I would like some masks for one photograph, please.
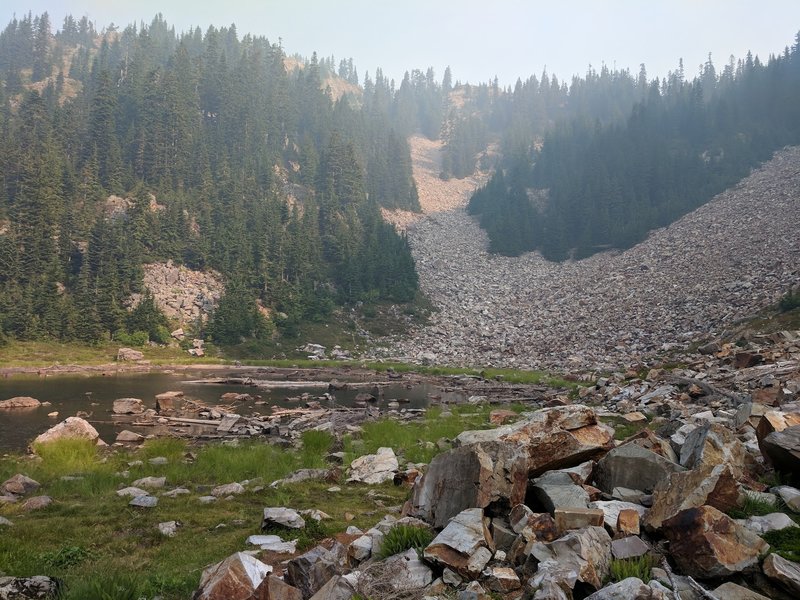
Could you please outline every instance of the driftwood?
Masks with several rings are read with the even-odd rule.
[[[222,420],[212,420],[196,419],[173,417],[161,417],[166,419],[171,422],[180,423],[202,425],[212,426],[217,427],[221,424]]]

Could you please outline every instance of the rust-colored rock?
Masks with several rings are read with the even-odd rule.
[[[562,534],[568,530],[581,529],[590,526],[595,526],[602,527],[604,522],[604,512],[600,509],[578,508],[566,508],[560,509],[556,508],[554,514],[557,530]]]
[[[619,511],[616,527],[617,532],[624,536],[640,534],[640,519],[639,512],[634,509],[623,509]]]
[[[650,530],[659,529],[664,521],[686,509],[709,505],[723,511],[728,510],[739,504],[739,491],[737,483],[728,465],[719,465],[711,469],[697,469],[692,471],[672,474],[656,486],[653,493],[653,506],[645,513],[644,524]]]
[[[202,574],[199,587],[193,596],[193,600],[265,600],[270,596],[262,595],[257,595],[257,591],[272,570],[272,567],[245,553],[239,552],[205,569]],[[299,600],[298,597],[291,600]]]
[[[491,411],[489,418],[490,418],[490,423],[496,425],[504,425],[510,422],[519,417],[518,413],[509,410],[503,409],[499,409]]]
[[[768,551],[769,545],[754,533],[739,525],[725,514],[709,505],[684,510],[664,522],[661,530],[670,542],[670,553],[683,573],[700,578],[713,578],[728,577],[757,565],[760,557]]]

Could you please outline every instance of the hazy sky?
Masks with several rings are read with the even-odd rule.
[[[717,66],[726,63],[731,54],[742,58],[749,48],[763,59],[791,44],[800,26],[800,0],[791,0],[549,0],[393,0],[193,0],[1,0],[0,21],[4,27],[14,14],[49,12],[54,25],[60,26],[65,14],[89,17],[99,29],[111,23],[120,25],[149,20],[158,12],[179,31],[195,26],[236,24],[240,35],[249,32],[266,36],[275,43],[280,37],[287,52],[310,56],[314,50],[321,56],[352,57],[361,77],[379,67],[399,82],[405,70],[433,66],[438,79],[449,64],[456,80],[482,82],[498,76],[502,85],[512,85],[517,78],[540,74],[544,68],[564,79],[585,72],[589,64],[628,67],[635,72],[644,61],[650,76],[663,76],[683,58],[687,74],[692,76],[710,51]]]

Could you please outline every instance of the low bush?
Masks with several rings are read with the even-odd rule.
[[[409,549],[414,548],[420,556],[425,548],[429,545],[434,538],[433,532],[425,528],[406,525],[396,525],[384,536],[378,556],[381,560],[403,552]]]
[[[652,568],[658,563],[653,555],[647,554],[640,557],[625,559],[612,559],[611,564],[611,578],[615,583],[631,577],[635,577],[645,582],[650,581]]]

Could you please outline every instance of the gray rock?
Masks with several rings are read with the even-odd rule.
[[[42,405],[40,401],[31,397],[26,397],[14,397],[6,400],[0,401],[0,410],[10,409],[27,409],[36,408]]]
[[[539,583],[547,580],[573,589],[577,581],[588,584],[597,590],[603,587],[603,582],[610,574],[611,552],[611,538],[602,527],[589,527],[583,530],[573,531],[553,542],[536,542],[532,546],[529,554],[541,563],[547,563]]]
[[[36,576],[24,578],[8,577],[0,576],[0,600],[16,600],[39,599],[43,600],[59,597],[62,587],[61,582],[53,578],[45,576]]]
[[[759,535],[762,535],[768,532],[785,529],[791,527],[798,527],[797,523],[784,513],[773,513],[763,516],[752,516],[746,519],[737,519],[736,523]]]
[[[796,483],[800,483],[800,476],[796,475],[800,472],[800,425],[795,425],[780,431],[775,431],[766,436],[762,441],[761,448],[765,458],[774,466],[775,470],[796,478]]]
[[[119,362],[127,361],[131,361],[135,362],[140,361],[144,359],[144,355],[142,352],[129,348],[119,348],[116,359]]]
[[[780,555],[772,553],[768,556],[763,564],[763,571],[765,575],[782,586],[782,587],[796,595],[800,595],[800,564],[784,559]]]
[[[162,466],[168,464],[169,460],[165,457],[155,457],[153,458],[148,460],[149,464],[156,466]]]
[[[282,507],[269,507],[264,509],[261,530],[267,529],[271,527],[278,526],[291,529],[301,529],[305,527],[305,522],[298,512],[293,509]]]
[[[138,507],[143,508],[153,508],[157,506],[158,502],[158,498],[157,497],[146,495],[148,496],[137,496],[132,499],[129,503],[130,506]]]
[[[660,590],[651,587],[638,578],[630,577],[616,583],[611,584],[592,594],[585,599],[588,600],[667,600],[671,597],[666,595]]]
[[[713,592],[714,596],[722,600],[770,600],[768,597],[731,582],[727,582],[714,589]]]
[[[261,550],[264,550],[277,553],[294,554],[296,550],[297,539],[285,543],[279,536],[273,535],[250,535],[245,543],[259,546]]]
[[[166,537],[173,537],[177,534],[177,530],[180,525],[179,521],[170,521],[166,522],[158,523],[157,527],[160,533]]]
[[[684,468],[661,456],[634,443],[627,443],[610,451],[599,461],[595,470],[595,485],[607,493],[611,493],[615,488],[620,487],[642,490],[649,492],[661,481],[665,479],[672,473],[686,470]]]
[[[479,574],[492,555],[495,549],[494,544],[485,522],[482,508],[466,509],[452,519],[448,524],[424,550],[423,555],[426,560],[447,567],[463,576],[473,579]]]
[[[140,488],[131,486],[132,487],[126,487],[117,491],[116,494],[121,497],[133,497],[146,496],[150,493]]]
[[[142,435],[132,431],[127,430],[123,430],[118,434],[116,438],[116,442],[125,443],[140,443],[146,439]]]
[[[774,493],[778,494],[786,505],[794,512],[800,513],[800,490],[790,486],[779,486],[769,490]]]
[[[641,519],[644,516],[646,509],[641,505],[633,503],[613,500],[614,501],[597,501],[589,503],[588,507],[602,510],[604,514],[604,525],[613,532],[616,532],[619,514],[623,510],[636,510]]]
[[[38,445],[61,439],[86,439],[96,443],[99,439],[99,434],[93,426],[83,419],[78,417],[69,417],[62,422],[56,425],[37,437],[32,444],[34,448]]]
[[[201,496],[198,498],[198,502],[202,504],[210,504],[215,502],[219,499],[218,498],[214,496],[204,495],[206,496]]]
[[[349,474],[348,482],[360,482],[368,484],[378,484],[393,480],[395,474],[399,469],[399,465],[393,449],[383,447],[378,449],[376,454],[362,456],[352,461]]]
[[[624,559],[640,557],[648,553],[651,549],[649,545],[644,542],[637,536],[629,536],[627,537],[612,540],[612,544],[611,548],[613,558],[618,559]]]
[[[0,516],[0,527],[3,526],[11,527],[13,524],[11,521],[4,517]]]
[[[160,495],[163,497],[171,498],[175,498],[181,495],[186,495],[191,494],[190,490],[183,488],[176,488],[166,492],[162,492]]]
[[[53,501],[51,497],[44,495],[46,496],[35,496],[28,499],[22,504],[22,510],[26,511],[30,511],[42,509],[47,507],[51,505]]]
[[[304,598],[309,598],[318,592],[336,576],[341,575],[348,569],[347,549],[340,543],[334,542],[330,549],[321,546],[317,546],[304,554],[289,561],[284,576],[287,583],[296,587],[302,592]]]
[[[546,511],[552,513],[559,508],[586,508],[590,497],[583,487],[575,484],[569,474],[556,471],[546,473],[539,478],[533,479],[529,487],[533,495]]]
[[[420,560],[416,550],[410,549],[402,553],[389,558],[386,561],[383,577],[391,581],[391,587],[397,592],[421,589],[433,582],[433,574],[430,568]]]
[[[166,483],[166,477],[157,477],[149,476],[147,477],[141,478],[132,482],[132,487],[137,487],[155,489],[159,489],[164,487]]]

